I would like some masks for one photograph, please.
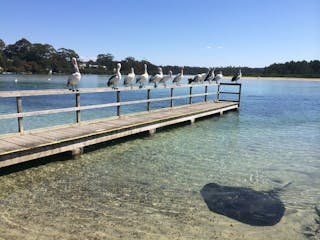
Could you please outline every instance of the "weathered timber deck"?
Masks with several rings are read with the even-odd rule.
[[[0,135],[0,168],[3,167],[68,151],[80,151],[83,147],[139,133],[148,131],[152,133],[158,128],[187,121],[194,122],[195,119],[216,114],[221,114],[226,111],[237,109],[239,108],[239,102],[219,101],[210,101],[206,102],[181,106],[125,115],[118,117],[106,118],[93,121],[82,122],[70,125],[65,125],[53,128],[38,129],[31,131],[25,131],[23,134],[19,133],[14,134]]]

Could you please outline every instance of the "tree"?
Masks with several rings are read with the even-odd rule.
[[[0,51],[2,52],[4,50],[5,46],[5,44],[3,40],[1,38],[0,40]]]
[[[8,44],[4,50],[4,55],[5,53],[6,57],[11,58],[14,56],[18,57],[21,59],[26,59],[26,57],[32,46],[32,45],[29,41],[24,38],[22,38],[22,39],[13,44],[9,45]]]
[[[3,51],[5,48],[5,44],[3,40],[1,38],[0,40],[0,72],[4,71],[6,64],[7,60],[4,54],[3,55]]]
[[[96,63],[101,66],[105,66],[108,72],[108,73],[112,73],[112,71],[116,64],[115,64],[114,60],[114,56],[112,54],[108,53],[106,54],[101,54],[97,55],[97,58]]]

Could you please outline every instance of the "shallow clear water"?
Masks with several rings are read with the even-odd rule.
[[[183,126],[160,131],[153,137],[139,137],[126,141],[116,142],[98,150],[85,153],[80,160],[59,161],[2,176],[0,188],[0,238],[7,239],[142,239],[306,239],[306,226],[316,230],[314,207],[320,204],[320,149],[318,145],[320,141],[320,82],[243,80],[241,110],[197,122],[190,126]],[[210,182],[224,185],[249,187],[259,191],[269,190],[293,182],[290,186],[280,192],[280,197],[286,208],[286,213],[277,225],[269,227],[252,227],[209,211],[200,194],[201,187]]]

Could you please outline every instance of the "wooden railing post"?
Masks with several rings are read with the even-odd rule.
[[[217,100],[220,100],[220,83],[218,83],[217,97]]]
[[[170,102],[170,107],[172,108],[174,105],[173,98],[174,88],[173,87],[171,88],[170,97],[171,97]]]
[[[189,104],[192,104],[192,86],[190,86],[189,91]]]
[[[147,99],[150,100],[151,95],[150,91],[151,93],[151,89],[148,89],[147,92]],[[151,102],[149,100],[147,103],[147,111],[150,111],[151,106]]]
[[[206,85],[205,88],[205,94],[206,94],[204,98],[204,101],[207,102],[207,97],[208,89],[208,85]]]
[[[118,89],[117,94],[117,103],[120,103],[121,99],[120,98],[120,92]],[[117,116],[120,116],[120,105],[118,105],[117,108]]]
[[[18,96],[19,97],[16,97],[17,113],[21,113],[22,111],[22,98]],[[18,131],[22,134],[24,132],[23,123],[23,117],[18,117]]]
[[[76,94],[76,107],[80,107],[80,94],[78,91]],[[80,110],[77,110],[76,113],[76,122],[79,123],[80,123]]]

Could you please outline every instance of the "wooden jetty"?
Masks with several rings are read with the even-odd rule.
[[[168,86],[167,89],[170,89],[170,96],[166,97],[151,98],[151,91],[157,91],[166,87],[154,88],[150,86],[144,88],[132,87],[122,87],[117,89],[103,88],[91,88],[81,89],[77,92],[59,89],[42,90],[0,91],[0,98],[16,98],[16,113],[4,114],[0,115],[0,119],[17,119],[18,132],[0,135],[0,168],[64,152],[71,151],[74,158],[79,157],[84,147],[143,132],[148,132],[152,136],[158,128],[188,121],[192,124],[196,119],[217,114],[222,114],[227,111],[236,110],[240,107],[241,84],[235,83],[222,83],[218,84],[188,84],[177,86]],[[22,99],[33,96],[41,96],[54,97],[65,94],[71,94],[75,95],[75,106],[63,108],[25,112],[22,111]],[[76,116],[76,122],[72,124],[29,130],[24,129],[23,119],[32,116],[37,116],[56,113],[75,112]],[[116,102],[82,106],[80,104],[80,95],[91,93],[100,93],[103,92],[114,92],[116,95]],[[88,121],[81,121],[81,111],[92,109],[106,108],[109,107],[117,107],[116,116]],[[121,93],[125,91],[146,91],[146,99],[141,100],[121,101]],[[146,111],[127,114],[121,114],[121,106],[137,104],[146,103]],[[168,102],[168,107],[159,109],[152,110],[152,103],[163,101]],[[189,88],[189,94],[185,95],[174,95],[174,90],[178,88]],[[178,106],[174,106],[174,100],[183,98],[188,99],[188,104]],[[202,93],[193,94],[193,88],[200,87],[205,90]],[[225,86],[237,87],[236,91],[222,91]],[[192,99],[196,97],[204,97],[202,102],[193,103]],[[236,100],[227,100],[225,96],[236,94]],[[215,95],[214,100],[208,100],[209,95]],[[211,86],[216,86],[216,90],[210,91]]]

